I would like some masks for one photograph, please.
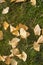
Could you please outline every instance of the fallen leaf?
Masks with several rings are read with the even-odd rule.
[[[10,42],[9,40],[9,44],[13,47],[11,48],[15,48],[18,44],[18,42],[21,40],[18,38],[13,38]]]
[[[27,58],[27,55],[23,50],[22,54],[17,55],[18,58],[23,60],[25,62]]]
[[[42,35],[38,38],[37,43],[43,43],[43,35]]]
[[[9,57],[7,57],[5,61],[6,64],[9,65],[11,62],[11,58]]]
[[[0,55],[0,61],[4,61],[3,62],[5,61],[5,57]]]
[[[10,26],[10,31],[13,35],[18,36],[19,36],[19,33],[17,27],[16,28],[11,25]]]
[[[20,23],[19,26],[19,28],[23,28],[24,30],[28,30],[28,27],[27,26]]]
[[[17,65],[18,63],[15,59],[11,59],[11,65]]]
[[[40,45],[36,42],[34,42],[33,46],[34,50],[39,51],[40,51]]]
[[[9,24],[5,21],[3,24],[4,30],[7,30],[9,26]]]
[[[31,4],[31,5],[36,6],[36,0],[30,0]]]
[[[19,54],[20,52],[18,48],[14,48],[10,50],[13,55],[15,56]]]
[[[40,35],[41,31],[41,29],[39,25],[37,24],[34,29],[35,36],[36,35]]]
[[[2,14],[7,14],[9,11],[9,7],[7,7],[2,10]]]
[[[20,28],[20,34],[21,38],[27,39],[26,38],[31,34],[27,32],[25,32],[27,31],[22,28]]]

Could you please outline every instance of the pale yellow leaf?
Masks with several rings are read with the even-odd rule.
[[[39,51],[40,51],[40,45],[36,42],[34,42],[33,46],[34,50]]]
[[[35,36],[36,35],[40,35],[41,31],[41,29],[39,25],[37,24],[34,29]]]
[[[9,24],[5,21],[3,24],[4,30],[7,30],[9,26]]]

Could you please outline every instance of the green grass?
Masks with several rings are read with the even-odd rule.
[[[30,35],[30,37],[27,38],[26,40],[23,40],[21,39],[20,45],[18,45],[18,48],[22,51],[23,49],[27,54],[28,55],[27,61],[25,62],[22,61],[22,60],[20,60],[18,58],[15,58],[18,61],[18,65],[43,65],[43,44],[41,45],[41,49],[40,52],[36,52],[32,47],[33,42],[36,41],[38,37],[34,35],[33,29],[36,24],[39,24],[41,28],[43,28],[43,0],[37,0],[37,4],[36,7],[35,6],[33,6],[30,4],[29,0],[28,0],[28,2],[24,2],[24,3],[10,3],[10,0],[7,0],[6,3],[0,4],[0,24],[2,24],[6,20],[8,23],[13,24],[13,26],[15,26],[18,25],[20,23],[26,24],[27,26],[29,26],[29,30],[28,30],[30,32],[31,35]],[[12,39],[14,36],[12,36],[12,34],[9,32],[9,29],[6,31],[3,28],[2,26],[0,26],[0,30],[2,30],[4,34],[4,38],[3,41],[0,41],[0,55],[9,55],[10,54],[10,49],[12,48],[11,47],[8,43],[10,39]],[[2,15],[2,10],[3,10],[3,8],[4,8],[8,6],[10,7],[9,13],[5,15]],[[7,65],[4,62],[0,62],[0,65]],[[14,24],[13,23],[14,23]]]

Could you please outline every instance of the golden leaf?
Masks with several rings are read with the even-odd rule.
[[[6,64],[9,65],[11,62],[11,58],[9,57],[7,57],[5,61]]]
[[[37,24],[34,29],[35,36],[36,35],[40,35],[41,31],[41,29],[39,25]]]
[[[31,5],[35,6],[36,4],[36,0],[30,0],[31,4]]]
[[[11,48],[15,48],[18,44],[18,42],[21,40],[18,38],[13,38],[10,42],[9,40],[9,44],[13,47]]]
[[[39,51],[40,51],[40,45],[36,42],[34,42],[33,46],[34,50]]]
[[[27,57],[27,55],[23,50],[22,54],[17,55],[18,58],[24,60],[22,61],[26,61]]]
[[[3,24],[4,29],[7,30],[9,26],[9,24],[5,21]]]
[[[43,35],[42,35],[38,38],[37,43],[43,43]]]

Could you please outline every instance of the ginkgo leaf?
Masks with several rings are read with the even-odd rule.
[[[43,35],[42,35],[38,38],[37,43],[43,43]]]
[[[7,14],[9,11],[9,7],[7,7],[2,10],[2,14]]]
[[[18,31],[16,26],[16,28],[11,25],[10,26],[10,31],[13,35],[18,36],[19,36],[19,32]]]
[[[41,31],[41,29],[39,25],[37,24],[34,29],[35,36],[36,35],[40,35]]]
[[[3,62],[5,61],[5,57],[0,55],[0,61],[4,61]]]
[[[19,36],[20,35],[18,31],[13,31],[12,34],[16,36]]]
[[[9,24],[5,21],[3,24],[4,30],[7,30],[9,26]]]
[[[4,3],[6,1],[4,0],[0,0],[0,3]]]
[[[10,26],[10,32],[12,32],[17,29],[11,25]]]
[[[7,57],[5,61],[6,64],[9,65],[11,62],[11,58],[9,57]]]
[[[3,40],[3,33],[0,29],[0,40]]]
[[[18,58],[23,60],[25,62],[27,58],[27,55],[23,50],[22,54],[17,55]]]
[[[24,28],[22,29],[28,30],[28,26],[24,25],[20,23],[19,26],[19,28]]]
[[[11,59],[11,65],[17,65],[18,63],[15,59]]]
[[[16,56],[16,54],[17,56],[20,52],[18,48],[14,48],[10,50],[12,54]]]
[[[40,51],[40,45],[36,42],[34,42],[33,46],[34,50],[39,51]]]
[[[15,48],[18,44],[18,42],[21,40],[18,38],[13,38],[10,42],[9,40],[9,44],[13,47],[11,48]]]
[[[31,5],[35,6],[36,4],[36,0],[30,0],[31,4]]]
[[[27,33],[26,30],[25,30],[22,28],[20,28],[20,34],[21,38],[22,38],[26,39],[30,34],[31,33]]]

